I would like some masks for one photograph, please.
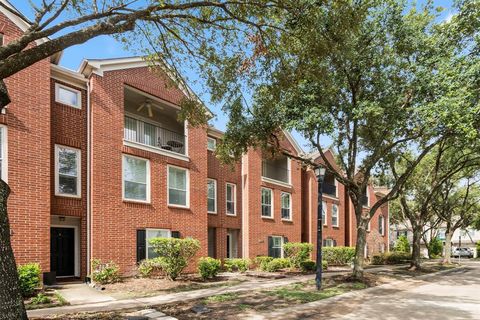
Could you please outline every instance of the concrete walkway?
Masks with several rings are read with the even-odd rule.
[[[114,301],[115,299],[102,292],[83,283],[77,283],[75,284],[67,284],[61,285],[56,289],[60,295],[72,305],[79,305],[95,303],[103,302]]]
[[[294,319],[335,319],[358,320],[376,319],[395,320],[409,320],[426,319],[447,320],[480,319],[480,262],[462,262],[464,266],[456,269],[439,272],[435,274],[421,276],[359,291],[355,291],[331,298],[301,305],[285,308],[268,313],[248,313],[242,319],[256,320],[279,319],[287,320]]]

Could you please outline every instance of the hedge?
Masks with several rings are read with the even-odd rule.
[[[375,265],[388,265],[399,264],[408,263],[411,259],[411,255],[410,253],[398,252],[388,252],[386,253],[378,254],[373,256],[372,259],[372,264]]]
[[[322,260],[326,261],[328,265],[347,265],[352,262],[355,255],[355,247],[344,247],[341,246],[337,247],[322,247]]]
[[[224,267],[226,271],[233,272],[237,271],[240,272],[246,272],[249,268],[251,262],[249,259],[235,258],[228,258],[224,260]]]
[[[203,257],[199,259],[198,266],[198,270],[201,277],[205,280],[207,279],[216,277],[219,272],[221,268],[221,262],[219,259],[215,259],[210,257]]]
[[[284,244],[283,248],[286,256],[290,261],[291,266],[297,268],[301,268],[301,263],[308,260],[313,249],[313,245],[309,243],[292,242]]]
[[[41,283],[40,276],[41,271],[40,267],[38,263],[28,263],[30,264],[21,265],[17,267],[18,272],[20,289],[22,296],[26,298],[27,297],[33,296],[36,290],[40,287]]]

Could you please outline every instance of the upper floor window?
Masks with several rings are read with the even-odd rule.
[[[216,180],[212,179],[208,179],[207,182],[207,211],[210,213],[216,213],[216,207],[217,207],[216,203],[217,185]]]
[[[150,202],[150,167],[149,160],[131,156],[123,155],[123,198],[127,200],[145,202]]]
[[[291,195],[290,193],[282,192],[281,197],[281,218],[285,220],[291,220]]]
[[[2,125],[0,125],[0,177],[3,181],[8,182],[8,171],[7,152],[7,127]]]
[[[189,205],[189,195],[188,191],[189,187],[189,183],[188,170],[183,168],[168,166],[168,204],[173,206],[188,207]]]
[[[261,191],[261,205],[262,211],[261,213],[262,217],[266,217],[273,218],[273,193],[271,189],[266,188],[262,188]]]
[[[81,93],[80,91],[63,85],[56,82],[55,87],[55,98],[56,102],[57,102],[81,109]]]
[[[323,225],[328,225],[327,218],[327,203],[324,201],[322,201],[322,217]]]
[[[368,187],[365,189],[364,190],[361,198],[361,202],[363,206],[368,207],[370,206],[368,191]]]
[[[216,149],[216,139],[211,137],[207,137],[207,149],[211,151],[215,151]]]
[[[81,176],[81,150],[65,146],[55,145],[55,194],[63,196],[80,197],[81,193],[80,174]]]
[[[332,226],[337,227],[339,226],[339,220],[338,209],[338,205],[336,204],[332,204]]]
[[[226,186],[226,214],[229,215],[236,215],[236,185],[231,183],[227,183]]]
[[[385,220],[383,216],[384,215],[380,215],[378,218],[378,230],[379,232],[382,236],[385,235]]]

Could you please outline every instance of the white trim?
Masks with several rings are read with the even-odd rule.
[[[211,151],[215,151],[216,149],[216,138],[211,137],[207,136],[207,150]],[[213,141],[213,149],[211,148],[209,148],[209,141]]]
[[[323,226],[328,226],[328,205],[326,201],[322,200],[322,214],[324,209],[325,209],[325,219],[323,221]],[[325,206],[325,207],[323,206],[324,204]]]
[[[281,210],[284,209],[282,199],[283,195],[288,195],[289,197],[289,218],[287,219],[282,217],[282,212],[280,212],[280,214],[281,220],[286,221],[291,221],[293,220],[293,216],[292,207],[293,209],[292,202],[292,194],[288,192],[283,192],[282,190],[280,197],[280,208]]]
[[[272,235],[271,238],[272,236],[272,249],[278,247],[274,247],[273,244],[274,240],[273,239],[275,238],[279,238],[281,239],[280,254],[280,258],[284,258],[284,252],[283,248],[284,244],[284,237],[282,236],[278,236]]]
[[[81,185],[81,174],[82,176],[81,167],[81,151],[80,149],[67,146],[58,144],[55,144],[54,151],[55,149],[54,161],[55,159],[55,196],[67,197],[74,198],[81,198],[81,192],[82,194]],[[75,152],[77,157],[76,159],[77,171],[77,191],[76,195],[60,193],[59,188],[59,154],[60,148],[70,150]]]
[[[83,75],[64,67],[52,63],[50,64],[51,72],[51,78],[57,80],[70,84],[76,87],[80,87],[83,89],[87,89],[88,85],[88,79]]]
[[[126,202],[130,202],[143,203],[149,204],[151,201],[151,179],[150,164],[150,160],[148,159],[128,154],[122,154],[122,160],[121,158],[122,168],[122,172],[121,170],[122,178],[122,200]],[[127,157],[132,158],[144,161],[146,161],[146,200],[142,200],[126,198],[125,196],[125,192],[124,165],[124,158],[126,158]]]
[[[190,161],[189,157],[178,153],[167,150],[162,149],[139,143],[130,141],[124,139],[123,142],[124,146],[135,148],[146,151],[170,157],[176,159],[188,162]]]
[[[217,214],[217,201],[218,197],[217,190],[217,180],[212,178],[207,178],[207,213],[212,214]],[[208,182],[211,182],[209,181],[213,181],[214,185],[214,211],[209,211],[208,208],[208,200],[210,199],[208,196]]]
[[[8,127],[5,125],[0,125],[0,130],[2,131],[1,136],[1,145],[2,149],[1,151],[2,157],[1,172],[2,180],[7,183],[8,183]]]
[[[227,216],[236,216],[237,210],[237,187],[235,183],[226,182],[225,191],[225,210]],[[233,187],[233,202],[234,206],[233,215],[232,213],[228,213],[227,206],[228,208],[227,194],[228,196],[228,187],[229,185]]]
[[[339,201],[339,198],[337,197],[333,197],[333,196],[322,193],[322,198],[325,198],[330,199],[335,201]]]
[[[333,203],[332,206],[332,212],[331,216],[332,220],[332,227],[334,227],[338,228],[340,224],[339,223],[339,218],[340,220],[339,215],[340,217],[339,212],[339,208],[337,204]],[[334,206],[336,209],[336,213],[337,223],[335,224],[333,224],[334,210]]]
[[[296,140],[291,134],[291,133],[285,130],[282,130],[287,139],[292,145],[297,153],[297,155],[304,155],[304,152],[301,147]]]
[[[261,218],[272,219],[274,219],[274,194],[273,189],[265,187],[261,187]],[[271,212],[270,216],[264,216],[263,213],[263,207],[262,209],[263,203],[263,195],[262,197],[263,190],[267,190],[270,191],[270,197],[271,203],[270,208],[271,206],[270,214]]]
[[[167,165],[167,189],[166,187],[167,193],[167,204],[169,207],[190,209],[190,170],[187,168],[182,167],[173,165]],[[174,168],[186,171],[186,205],[170,204],[169,199],[169,170],[170,168]]]
[[[264,183],[265,182],[278,185],[284,187],[291,188],[292,186],[291,184],[287,183],[277,180],[269,178],[262,176],[261,179]]]
[[[72,108],[82,109],[82,98],[81,91],[77,89],[67,86],[64,85],[57,82],[55,84],[55,101],[58,103],[69,106],[74,107]],[[75,93],[77,96],[77,105],[71,104],[69,102],[60,100],[59,97],[59,90],[62,89]]]
[[[73,277],[80,277],[80,243],[79,226],[77,225],[64,225],[50,224],[50,227],[57,228],[73,228],[74,230],[74,275],[70,275],[57,277],[58,278],[75,276]]]

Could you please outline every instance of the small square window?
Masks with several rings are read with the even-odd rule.
[[[208,137],[207,140],[207,149],[211,151],[215,151],[216,149],[216,139],[214,138]]]
[[[81,109],[81,92],[78,90],[56,83],[55,86],[55,98],[56,102],[57,102],[77,108]]]

